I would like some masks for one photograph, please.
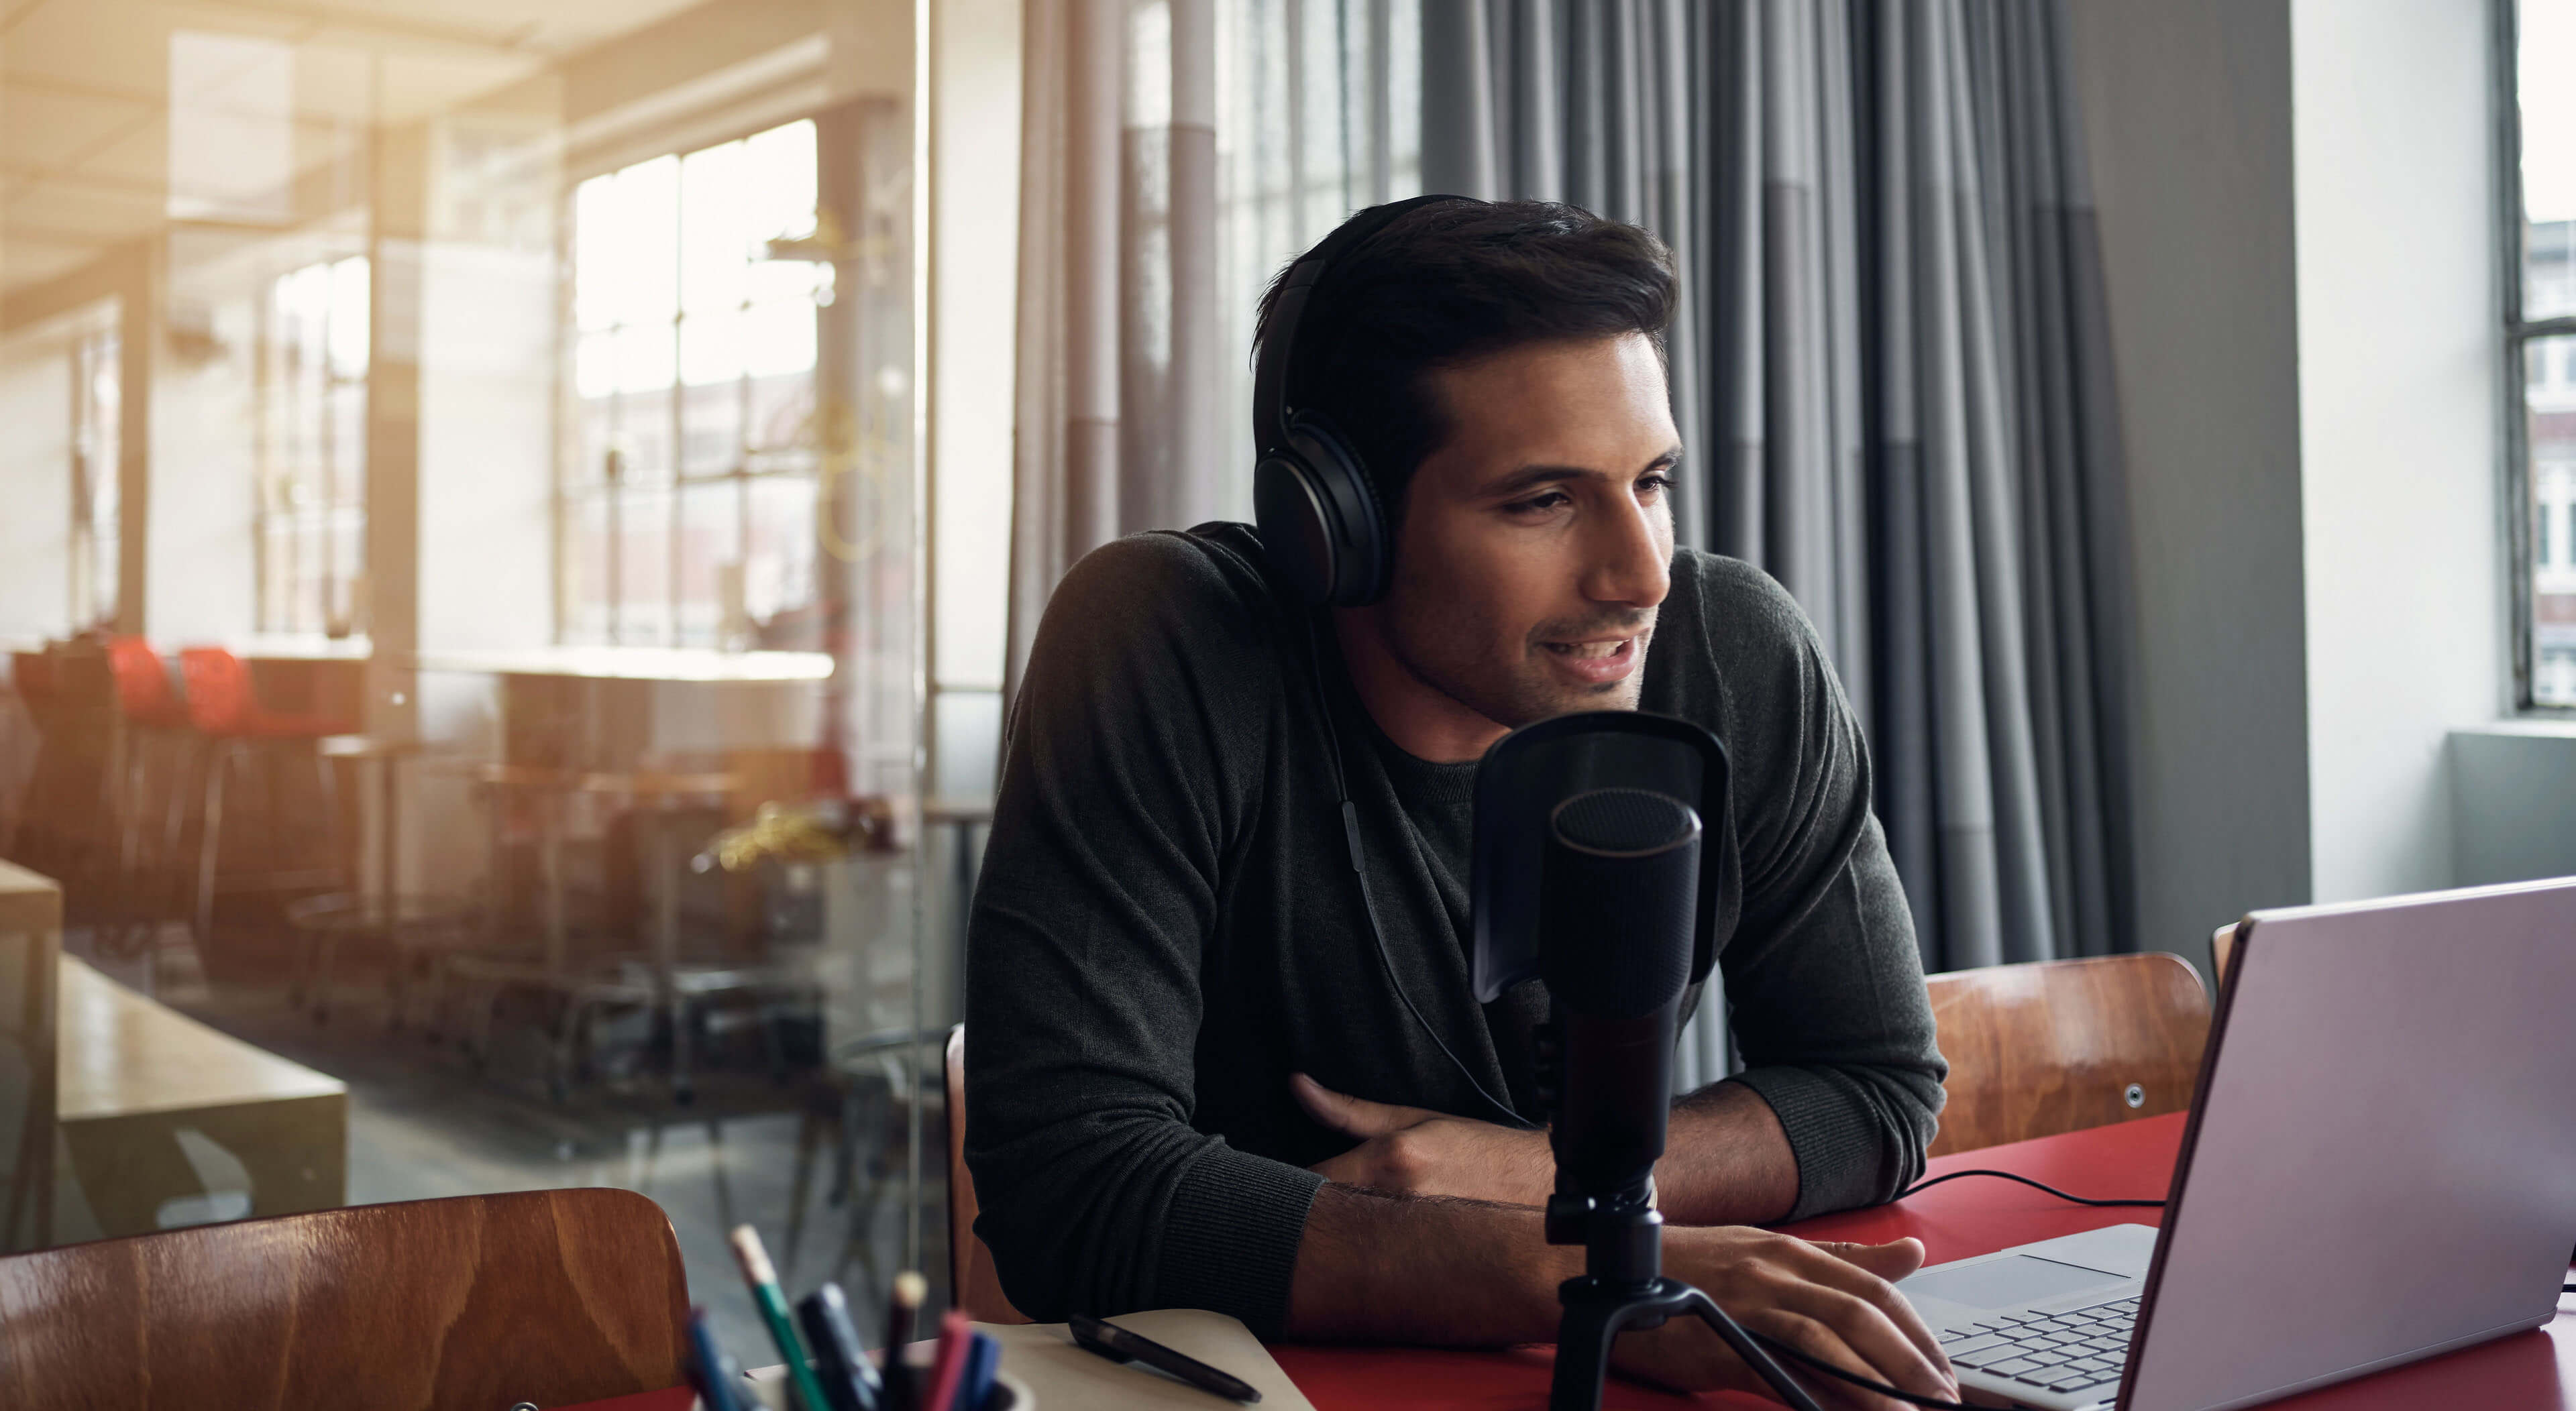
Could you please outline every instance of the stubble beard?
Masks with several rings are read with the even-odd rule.
[[[1499,654],[1483,648],[1500,636],[1491,623],[1467,605],[1418,592],[1402,594],[1388,615],[1388,648],[1399,663],[1423,682],[1484,717],[1510,729],[1577,711],[1636,710],[1641,697],[1645,658],[1659,614],[1655,609],[1599,616],[1586,620],[1552,620],[1540,624]],[[1638,664],[1619,680],[1598,686],[1570,685],[1554,677],[1538,643],[1604,633],[1617,632],[1637,637]]]

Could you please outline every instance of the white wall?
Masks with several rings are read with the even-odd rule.
[[[48,330],[11,338],[0,350],[0,506],[0,609],[0,643],[26,644],[69,630],[69,586],[72,360],[68,339]]]
[[[2291,0],[2292,88],[2295,118],[2300,430],[2302,446],[2313,880],[2316,900],[2334,901],[2451,885],[2454,825],[2446,733],[2492,720],[2507,706],[2499,503],[2498,368],[2488,7],[2459,0]]]
[[[1003,676],[1013,443],[1021,96],[1021,21],[1019,0],[938,0],[931,22],[932,367],[931,377],[935,643],[934,681],[942,685],[999,689]]]
[[[2138,625],[2136,778],[2140,943],[2205,959],[2209,931],[2253,907],[2305,901],[2311,881],[2294,259],[2289,16],[2286,0],[2077,0],[2069,44],[2096,194],[2129,491]]]
[[[943,796],[971,798],[993,790],[1001,724],[1012,490],[1022,52],[1019,0],[937,0],[929,27],[931,158],[929,439],[932,648],[931,790]]]

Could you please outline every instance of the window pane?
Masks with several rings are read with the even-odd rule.
[[[2526,355],[2529,453],[2531,461],[2533,700],[2538,705],[2576,706],[2576,381],[2568,378],[2569,352],[2576,352],[2576,337],[2534,340]]]
[[[610,495],[603,493],[574,497],[567,506],[560,571],[567,637],[575,641],[600,642],[608,641],[611,603],[611,570]]]
[[[600,330],[616,322],[617,257],[621,229],[625,222],[615,175],[587,179],[576,187],[574,206],[575,305],[579,328]]]
[[[369,343],[369,267],[365,257],[351,257],[330,266],[328,325],[329,361],[333,375],[342,379],[363,378],[367,371]]]
[[[742,386],[738,380],[711,385],[686,387],[683,391],[683,421],[682,474],[696,477],[733,470],[741,461]]]
[[[744,300],[744,275],[758,235],[746,223],[745,144],[738,142],[707,149],[683,159],[681,181],[681,270],[683,307],[692,311],[738,307]]]
[[[607,293],[616,321],[629,324],[667,321],[676,310],[678,235],[678,158],[666,156],[629,167],[618,173],[613,235],[602,241],[610,286]]]
[[[745,314],[745,359],[749,373],[758,378],[807,372],[816,362],[816,309],[809,301],[797,300],[792,302],[755,305]]]
[[[740,310],[727,308],[690,313],[681,322],[681,378],[696,387],[717,383],[732,384],[738,381],[744,370],[744,316]]]
[[[586,399],[604,398],[613,393],[617,385],[617,359],[615,335],[602,332],[582,335],[577,346],[575,379],[577,394]]]
[[[818,172],[815,126],[805,119],[756,135],[745,143],[746,223],[753,239],[802,238],[815,234]]]
[[[740,559],[740,485],[727,482],[683,488],[678,546],[680,646],[725,646],[744,632]]]
[[[803,475],[754,478],[749,484],[751,507],[744,575],[744,608],[749,617],[760,626],[759,635],[763,646],[787,649],[809,648],[820,642],[820,623],[814,620],[816,539],[814,483]]]
[[[2571,255],[2576,255],[2576,84],[2568,81],[2569,66],[2576,61],[2576,0],[2522,0],[2519,10],[2520,46],[2517,89],[2521,115],[2522,179],[2526,226],[2524,317],[2538,319],[2576,313],[2576,268],[2571,268]]]
[[[665,390],[675,381],[674,328],[668,321],[627,326],[616,335],[618,389],[627,393],[646,393]]]
[[[670,490],[649,489],[621,495],[621,523],[617,534],[620,613],[616,642],[629,645],[668,645],[670,562]]]
[[[672,474],[671,437],[671,390],[667,387],[648,394],[620,397],[613,444],[618,452],[618,478],[628,486],[666,483]]]
[[[749,446],[765,459],[813,446],[816,436],[809,424],[812,413],[812,377],[801,373],[784,376],[755,377],[750,383]]]

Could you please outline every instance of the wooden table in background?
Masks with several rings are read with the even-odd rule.
[[[151,1233],[162,1202],[202,1189],[174,1134],[193,1128],[240,1160],[250,1177],[253,1217],[338,1207],[346,1201],[347,1103],[344,1083],[217,1031],[110,980],[76,958],[59,961],[59,1125],[84,1196],[106,1236]]]
[[[54,1187],[54,1133],[56,1121],[56,986],[62,906],[60,889],[50,878],[0,860],[0,1032],[20,1051],[26,1085],[20,1093],[0,1092],[0,1148],[9,1154],[8,1164],[0,1167],[0,1253],[40,1247],[50,1241]]]

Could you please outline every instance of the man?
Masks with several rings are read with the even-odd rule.
[[[967,1149],[997,1270],[1015,1306],[1038,1318],[1181,1305],[1225,1310],[1264,1335],[1490,1345],[1552,1338],[1557,1282],[1579,1271],[1580,1251],[1545,1245],[1537,1211],[1553,1181],[1545,1133],[1535,1129],[1530,1029],[1547,1005],[1535,981],[1482,1008],[1470,995],[1465,900],[1475,761],[1510,728],[1573,710],[1640,707],[1700,722],[1731,750],[1734,826],[1742,886],[1721,964],[1746,1072],[1678,1101],[1658,1181],[1669,1272],[1699,1285],[1750,1328],[1917,1394],[1956,1397],[1945,1359],[1890,1283],[1920,1264],[1919,1244],[1820,1247],[1741,1226],[1886,1200],[1919,1174],[1943,1079],[1906,905],[1869,806],[1867,760],[1855,722],[1810,627],[1780,586],[1745,564],[1674,546],[1670,479],[1679,458],[1660,343],[1677,295],[1668,253],[1647,233],[1558,205],[1444,200],[1408,210],[1333,259],[1307,301],[1286,375],[1294,406],[1327,413],[1364,465],[1392,528],[1392,581],[1366,607],[1305,608],[1241,524],[1136,536],[1099,549],[1068,573],[1046,612],[1015,713],[970,939]],[[1676,1325],[1619,1340],[1620,1366],[1673,1385],[1756,1385],[1704,1327]],[[1340,808],[1354,801],[1377,930],[1348,861]],[[1274,285],[1258,338],[1279,331]]]

